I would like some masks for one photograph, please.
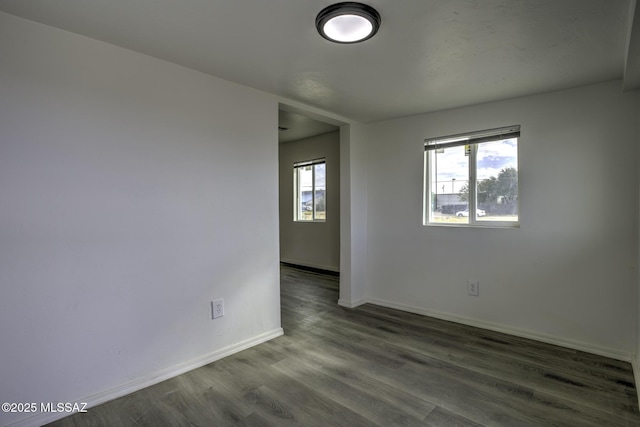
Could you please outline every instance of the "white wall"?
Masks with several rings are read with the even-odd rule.
[[[341,224],[340,295],[338,303],[343,306],[352,308],[364,303],[367,292],[366,267],[367,259],[367,152],[366,125],[358,123],[351,123],[340,128],[341,172]]]
[[[0,286],[0,401],[5,402],[99,402],[280,334],[277,163],[277,101],[266,94],[126,50],[0,13]],[[210,300],[225,298],[225,317],[210,321]],[[0,426],[28,416],[0,413]],[[25,424],[37,424],[45,419],[36,417]],[[260,206],[259,216],[247,204]]]
[[[637,93],[622,93],[621,82],[610,82],[593,86],[388,121],[367,126],[369,168],[367,185],[368,197],[367,259],[368,301],[519,334],[629,360],[635,349],[638,240],[637,236],[638,210]],[[485,229],[426,227],[421,224],[423,185],[423,139],[513,124],[522,125],[520,145],[520,195],[521,227],[517,229]],[[467,296],[466,282],[470,279],[480,280],[480,297]]]
[[[281,261],[338,272],[340,268],[340,135],[338,131],[302,140],[280,144],[279,150],[280,190],[280,251]],[[297,162],[316,159],[326,158],[326,174],[327,196],[326,205],[327,217],[325,222],[293,222],[293,165]]]

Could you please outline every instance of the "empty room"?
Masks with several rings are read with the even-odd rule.
[[[347,2],[284,0],[0,0],[0,426],[335,426],[639,426],[640,324],[640,174],[640,6],[633,0],[419,0]]]

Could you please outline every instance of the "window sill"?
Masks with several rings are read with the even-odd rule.
[[[459,228],[489,228],[496,229],[494,228],[507,229],[515,229],[520,228],[520,223],[508,222],[475,223],[451,223],[429,222],[422,225],[429,227]]]

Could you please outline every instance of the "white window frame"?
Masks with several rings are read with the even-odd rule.
[[[326,222],[327,212],[327,198],[326,157],[312,160],[294,163],[293,172],[294,170],[294,211],[293,216],[294,222],[312,223],[315,222]],[[304,219],[302,213],[301,208],[300,193],[298,190],[300,185],[298,169],[308,166],[312,166],[312,189],[311,191],[312,195],[311,201],[312,211],[312,219]],[[316,218],[316,187],[315,166],[321,164],[325,164],[325,202],[325,218]]]
[[[514,138],[518,138],[517,151],[518,164],[519,163],[520,141],[520,125],[515,125],[506,127],[434,138],[428,138],[424,140],[424,180],[423,203],[423,225],[443,227],[473,227],[496,228],[518,228],[520,224],[520,197],[516,198],[516,208],[518,215],[518,221],[504,221],[478,220],[476,215],[477,205],[477,153],[479,144]],[[455,147],[458,146],[468,146],[469,154],[468,174],[469,180],[468,223],[450,223],[433,221],[433,194],[436,194],[435,184],[431,182],[431,173],[430,169],[431,157],[439,148]],[[520,179],[518,179],[518,187],[520,186]],[[518,195],[521,193],[518,188]]]

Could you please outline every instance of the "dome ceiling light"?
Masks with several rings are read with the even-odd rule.
[[[316,18],[316,27],[320,35],[326,39],[336,43],[348,44],[362,42],[374,36],[380,27],[381,19],[379,13],[373,8],[365,4],[354,2],[342,2],[327,7],[320,12]]]

